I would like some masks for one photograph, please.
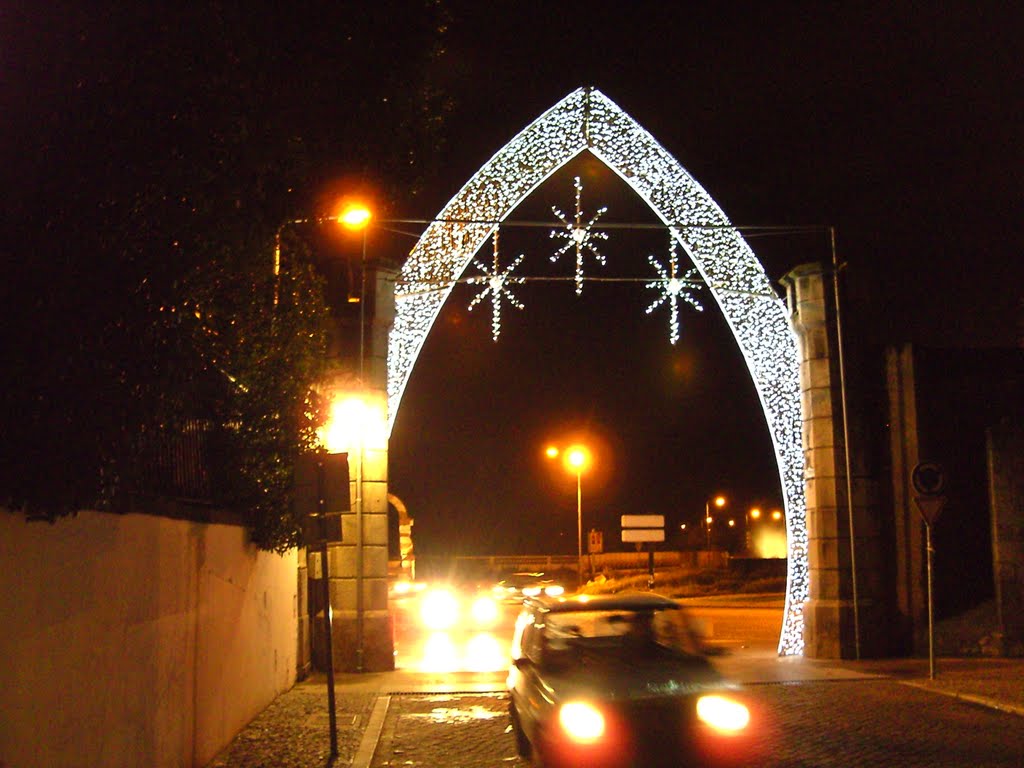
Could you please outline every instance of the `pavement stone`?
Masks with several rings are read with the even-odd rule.
[[[326,681],[319,675],[298,683],[259,714],[207,768],[310,768],[330,765],[360,768],[437,765],[477,768],[497,764],[514,768],[527,764],[516,756],[507,716],[507,701],[497,680],[474,684],[449,677],[437,679],[399,672],[341,676],[336,685],[339,758],[330,764]],[[1010,723],[1024,716],[1024,659],[937,659],[935,680],[929,679],[927,659],[825,661],[736,654],[722,665],[766,703],[784,697],[790,720],[775,725],[790,734],[813,728],[814,716],[821,717],[821,691],[834,691],[837,705],[829,716],[841,722],[845,743],[824,742],[802,741],[816,765],[891,765],[893,744],[868,737],[886,702],[896,698],[894,688],[904,688],[907,696],[927,697],[933,710],[946,711],[931,698],[939,693],[949,699],[948,712],[956,713],[956,698],[1008,714]],[[387,712],[376,753],[363,740],[374,705],[387,696]],[[842,706],[844,685],[858,685],[858,700],[876,698],[878,707],[862,705],[855,709]],[[915,721],[912,711],[886,713],[887,718],[907,718],[903,730],[910,735],[935,727]],[[943,747],[931,755],[934,765],[954,765],[968,754]],[[803,765],[796,756],[774,755],[771,765]],[[905,747],[926,750],[915,736]],[[811,715],[804,723],[798,715],[804,709]],[[933,734],[936,744],[942,744],[941,734]]]

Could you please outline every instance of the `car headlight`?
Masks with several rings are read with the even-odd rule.
[[[588,744],[593,743],[600,739],[605,733],[605,718],[599,710],[586,702],[576,701],[566,703],[560,708],[558,717],[560,725],[567,736],[572,740],[578,743]]]
[[[526,596],[531,597],[535,597],[541,593],[541,588],[536,586],[531,586],[522,588],[522,593]]]
[[[484,627],[489,627],[494,625],[498,621],[500,612],[496,601],[490,597],[486,596],[479,596],[473,603],[471,607],[471,615],[476,625]]]
[[[436,630],[443,630],[451,628],[458,621],[459,613],[458,601],[452,593],[445,590],[432,590],[424,595],[420,608],[421,619],[428,628]]]
[[[750,714],[748,709],[744,704],[719,695],[707,695],[699,698],[696,705],[696,711],[700,720],[718,731],[725,733],[736,733],[743,730],[750,723]]]
[[[564,588],[560,585],[549,585],[544,590],[545,594],[551,597],[556,597],[561,596],[565,592]]]

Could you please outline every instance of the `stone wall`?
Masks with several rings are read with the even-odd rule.
[[[280,693],[292,687],[296,678],[297,592],[295,551],[280,556],[255,550],[240,527],[198,523],[139,514],[116,515],[85,511],[51,525],[40,522],[26,523],[23,516],[0,509],[0,613],[5,624],[0,643],[0,766],[203,766]]]

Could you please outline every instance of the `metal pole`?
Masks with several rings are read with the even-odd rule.
[[[829,227],[833,271],[833,287],[836,318],[836,327],[843,427],[847,506],[848,515],[854,628],[855,657],[858,661],[861,657],[860,642],[858,585],[856,559],[855,528],[853,508],[851,461],[845,368],[839,284],[839,267],[837,255],[835,227]]]
[[[706,501],[705,510],[705,515],[704,522],[706,530],[706,541],[707,543],[706,548],[709,552],[711,548],[711,539],[710,524],[709,520],[710,516],[709,505],[709,501]]]
[[[364,583],[363,575],[364,567],[363,482],[365,442],[365,425],[361,425],[358,437],[359,444],[357,466],[356,495],[356,525],[357,529],[356,576],[356,666],[357,672],[364,672],[364,612],[365,608],[363,591]],[[364,375],[365,344],[366,264],[367,237],[365,226],[363,230],[360,278],[359,381],[365,392],[366,386]]]
[[[931,535],[931,525],[926,522],[927,586],[928,614],[929,674],[929,679],[935,679],[934,636],[933,603],[933,551]]]
[[[320,458],[317,463],[317,484],[318,506],[321,543],[320,549],[325,638],[325,662],[327,681],[330,748],[331,757],[338,757],[338,748],[333,656],[332,623],[332,613],[330,601],[328,554],[326,520],[325,477],[325,464]]]
[[[582,544],[582,502],[581,479],[581,471],[577,470],[577,517],[578,539],[578,586],[583,587]]]

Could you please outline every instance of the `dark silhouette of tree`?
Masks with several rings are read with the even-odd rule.
[[[326,213],[321,204],[346,181],[373,179],[377,202],[399,210],[421,191],[450,106],[436,80],[444,55],[444,13],[435,2],[399,15],[388,2],[370,9],[342,4],[229,8],[217,3],[55,7],[15,2],[6,9],[5,78],[0,85],[0,145],[6,195],[0,251],[4,262],[2,338],[8,373],[0,398],[5,455],[0,473],[0,503],[51,518],[86,507],[116,508],[150,493],[143,469],[153,445],[203,424],[211,502],[243,511],[258,545],[283,550],[299,541],[288,492],[294,458],[310,448],[320,412],[312,388],[322,370],[327,318],[322,279],[311,266],[310,244],[285,231],[288,255],[278,282],[271,272],[274,236],[284,220]]]

